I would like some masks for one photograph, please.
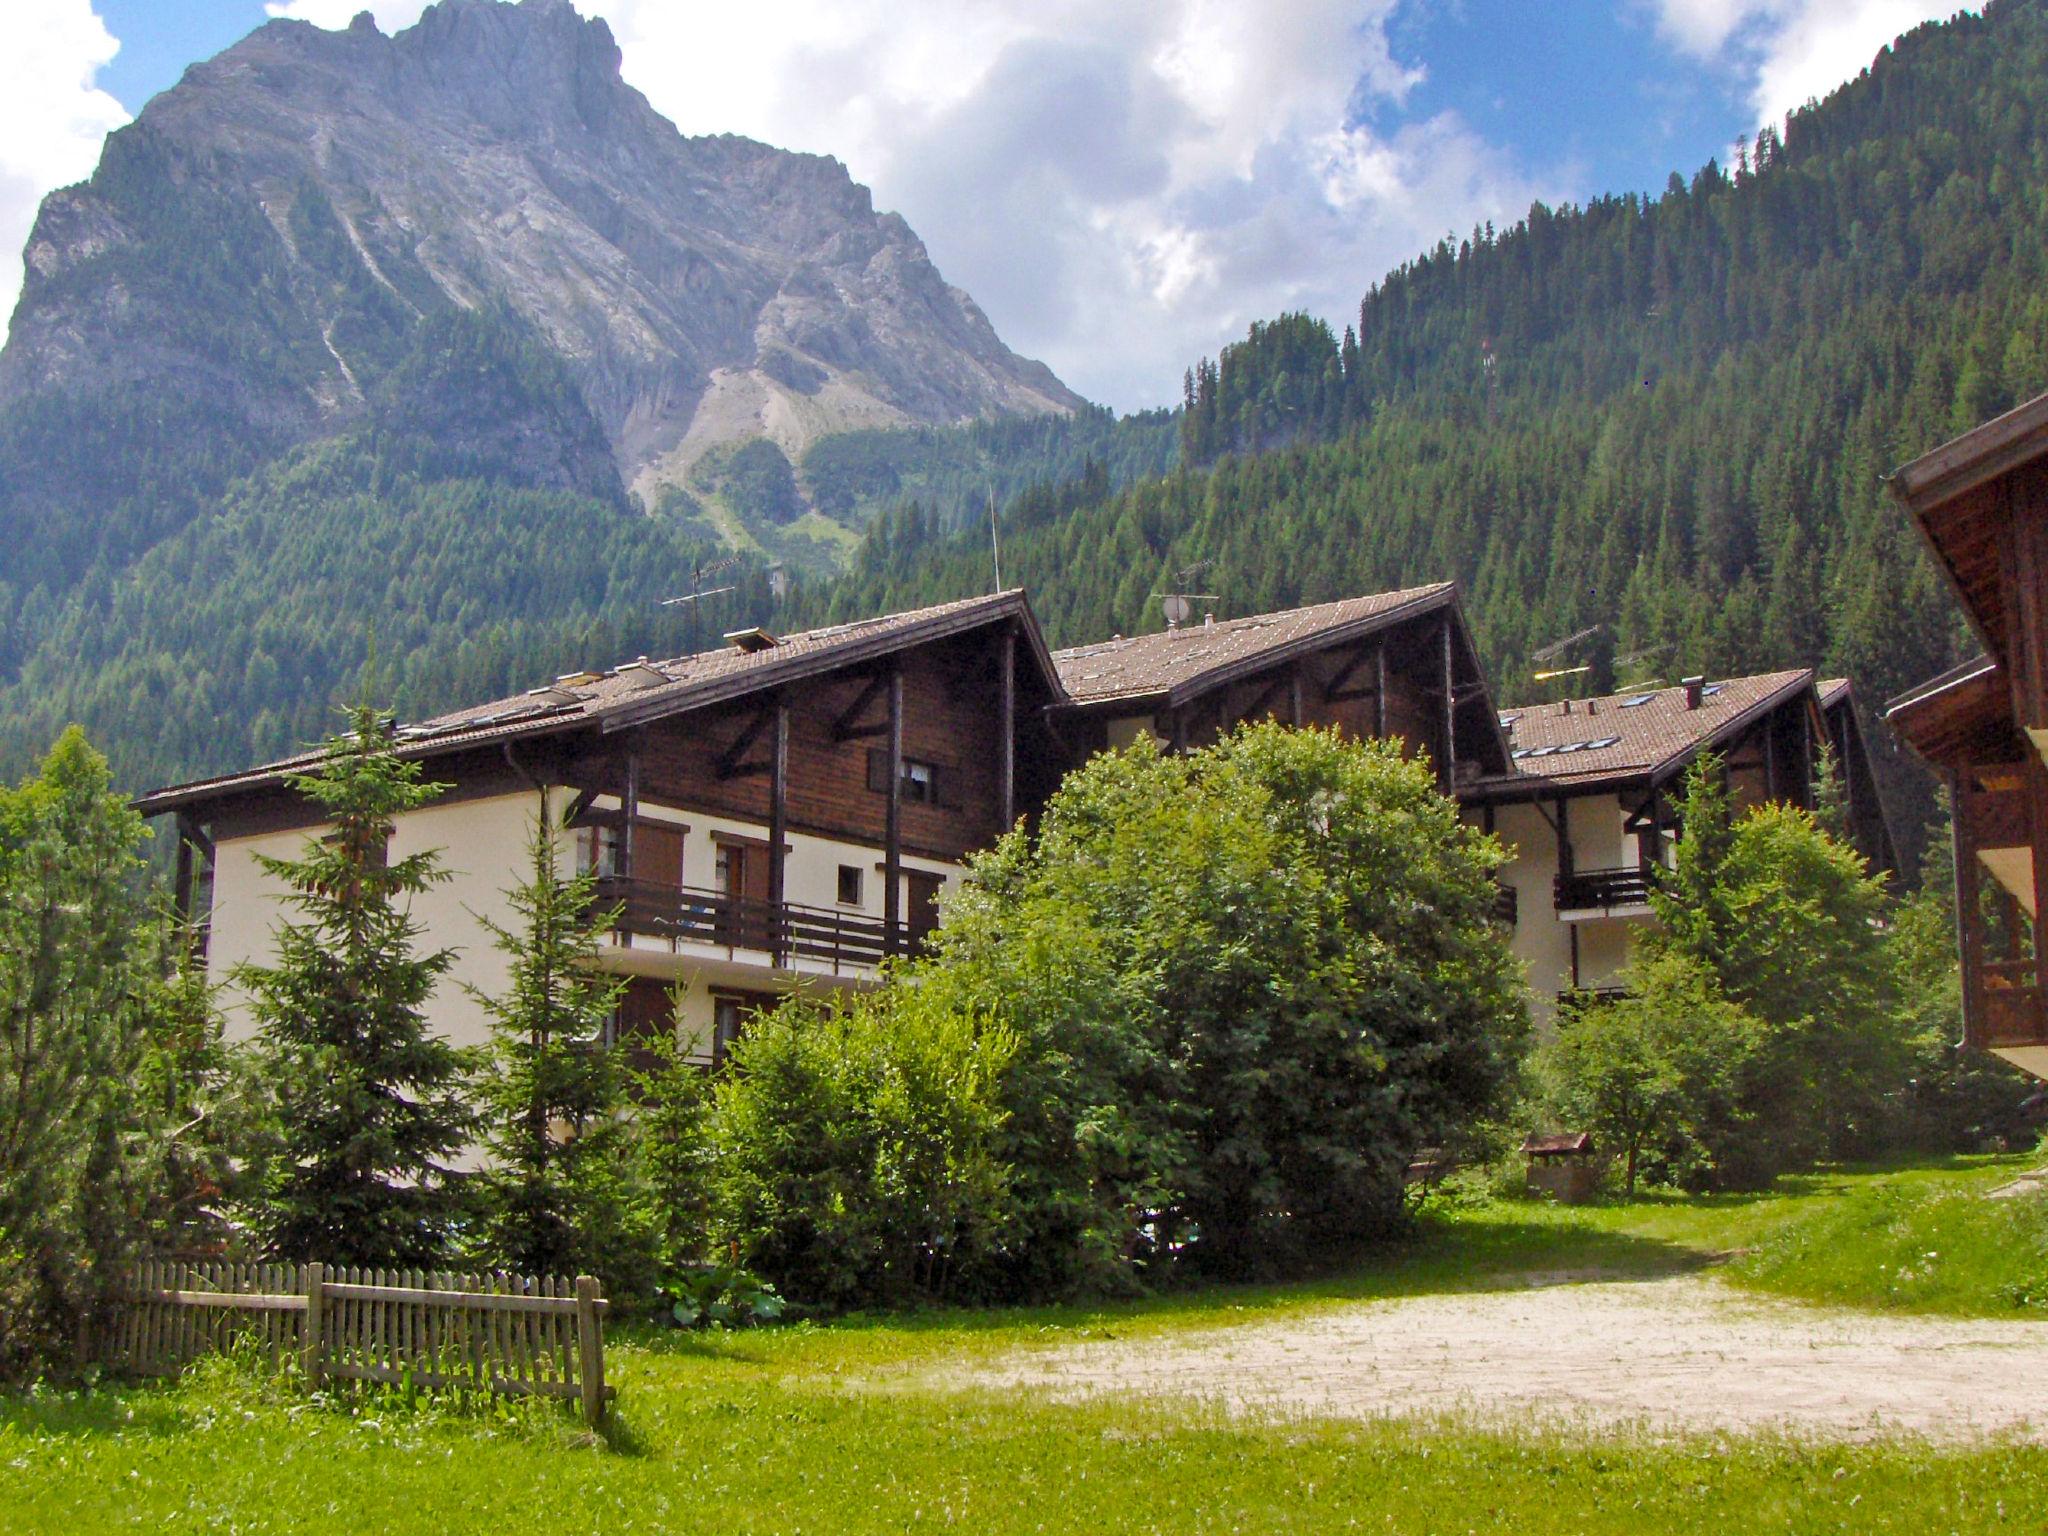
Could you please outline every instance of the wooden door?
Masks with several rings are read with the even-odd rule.
[[[727,900],[724,942],[741,947],[766,949],[770,943],[771,915],[768,910],[769,886],[768,845],[763,841],[733,839],[720,841],[718,855],[718,887]]]
[[[905,876],[908,897],[906,920],[910,950],[914,954],[921,949],[927,937],[938,925],[938,901],[944,877],[907,870]]]

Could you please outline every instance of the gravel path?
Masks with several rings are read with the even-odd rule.
[[[1608,1280],[1365,1303],[1264,1323],[1133,1341],[1082,1342],[1002,1357],[988,1366],[939,1378],[932,1385],[999,1387],[1074,1397],[1119,1393],[1180,1396],[1219,1402],[1232,1409],[1342,1417],[1448,1413],[1496,1424],[1545,1420],[1664,1433],[1780,1428],[1807,1435],[1855,1439],[1902,1431],[1949,1439],[2011,1433],[2048,1444],[2048,1323],[1907,1318],[1824,1309],[1744,1295],[1705,1275],[1637,1281]]]

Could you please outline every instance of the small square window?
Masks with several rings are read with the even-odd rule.
[[[859,866],[841,864],[838,868],[837,887],[839,904],[859,907],[863,901],[863,872]]]
[[[593,874],[601,878],[615,878],[619,872],[621,853],[621,828],[616,825],[586,825],[577,830],[577,870],[579,874]]]

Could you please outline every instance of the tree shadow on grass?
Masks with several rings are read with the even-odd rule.
[[[12,1432],[29,1439],[105,1437],[111,1435],[167,1437],[188,1433],[195,1418],[188,1404],[178,1399],[168,1385],[110,1381],[62,1388],[43,1385],[27,1389],[0,1391],[0,1434]]]
[[[858,1313],[818,1321],[810,1336],[851,1340],[866,1331],[941,1342],[949,1336],[967,1340],[991,1334],[1102,1336],[1122,1325],[1236,1326],[1292,1310],[1336,1303],[1517,1290],[1562,1283],[1646,1281],[1699,1272],[1727,1256],[1678,1241],[1496,1215],[1479,1224],[1425,1218],[1400,1239],[1340,1253],[1325,1253],[1309,1271],[1288,1279],[1243,1282],[1185,1281],[1145,1297],[1026,1306],[931,1306],[913,1310]],[[788,1357],[789,1329],[687,1333],[647,1326],[630,1329],[629,1341],[657,1356],[708,1361],[768,1363]]]

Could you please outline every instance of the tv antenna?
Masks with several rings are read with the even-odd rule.
[[[1185,591],[1195,578],[1215,564],[1213,559],[1200,561],[1175,571],[1173,583],[1174,590],[1150,594],[1161,601],[1163,614],[1169,630],[1178,630],[1192,614],[1192,604],[1196,601],[1220,601],[1220,594]]]
[[[1593,638],[1605,630],[1606,624],[1597,623],[1573,633],[1559,640],[1530,653],[1529,659],[1533,662],[1540,663],[1557,659],[1579,643]]]
[[[698,624],[699,604],[705,599],[736,590],[736,584],[730,583],[712,588],[705,588],[703,584],[706,578],[717,575],[740,564],[742,559],[738,554],[694,567],[691,574],[691,591],[686,594],[660,600],[660,606],[669,607],[688,606],[690,618],[690,637],[689,654],[695,654],[699,649]]]

